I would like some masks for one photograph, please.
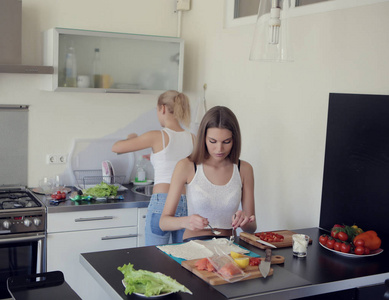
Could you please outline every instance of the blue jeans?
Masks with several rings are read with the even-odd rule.
[[[151,197],[146,217],[145,236],[145,246],[158,245],[163,245],[168,244],[170,239],[172,243],[181,243],[183,240],[184,229],[176,231],[162,231],[159,226],[160,218],[166,201],[167,195],[166,193],[162,193],[158,194],[153,194]],[[187,203],[185,194],[181,196],[175,215],[177,217],[187,216]]]

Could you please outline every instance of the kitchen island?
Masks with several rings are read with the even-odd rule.
[[[134,264],[134,269],[143,269],[155,272],[159,271],[175,279],[192,291],[193,295],[180,293],[169,296],[174,299],[295,299],[342,291],[342,299],[356,299],[354,295],[359,294],[359,299],[376,299],[374,298],[363,298],[363,292],[368,286],[383,285],[385,280],[389,278],[389,253],[385,251],[378,255],[367,257],[347,257],[321,247],[318,242],[319,236],[324,233],[329,233],[317,228],[308,228],[292,231],[308,234],[314,242],[308,247],[308,256],[304,258],[297,258],[293,256],[291,248],[273,249],[273,255],[281,255],[285,257],[285,263],[281,265],[271,265],[274,270],[273,275],[266,278],[258,278],[224,285],[212,286],[187,270],[174,260],[154,246],[108,251],[88,253],[81,253],[80,262],[112,299],[139,299],[134,295],[129,296],[125,295],[122,283],[123,275],[116,267],[130,263]],[[240,245],[264,257],[264,251],[239,240]],[[374,289],[378,291],[384,293],[384,285]]]

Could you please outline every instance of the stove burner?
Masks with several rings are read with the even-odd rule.
[[[1,192],[0,195],[0,210],[16,209],[27,208],[41,207],[41,205],[33,196],[26,192],[15,192],[7,191],[5,192]]]

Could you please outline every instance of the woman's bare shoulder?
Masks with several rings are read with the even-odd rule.
[[[241,172],[251,172],[249,173],[253,172],[253,168],[251,164],[246,161],[242,160],[240,160],[240,168]]]
[[[186,170],[190,168],[194,168],[194,165],[192,161],[187,157],[183,159],[178,162],[177,165],[178,166],[182,169],[185,169]]]

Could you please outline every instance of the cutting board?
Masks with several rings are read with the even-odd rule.
[[[225,284],[229,282],[220,277],[216,273],[203,270],[197,270],[195,265],[198,259],[188,260],[182,262],[182,266],[194,274],[208,283],[212,285],[220,285]],[[260,271],[258,266],[249,266],[242,270],[250,275],[242,280],[247,280],[256,278],[263,277]],[[285,260],[284,256],[276,255],[271,257],[271,264],[283,264]],[[270,268],[269,276],[273,275],[273,268]],[[262,260],[266,259],[261,257],[260,259]]]
[[[289,230],[281,230],[279,231],[271,231],[273,232],[284,236],[284,241],[282,242],[273,242],[270,244],[272,244],[278,248],[292,247],[292,235],[297,233]],[[252,234],[244,232],[241,232],[239,238],[244,241],[256,247],[262,249],[266,249],[268,248],[275,249],[255,241],[260,239],[253,234]],[[309,243],[312,243],[312,240],[310,238]]]

